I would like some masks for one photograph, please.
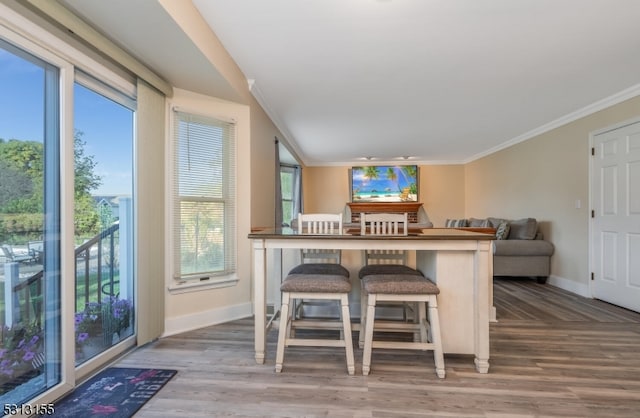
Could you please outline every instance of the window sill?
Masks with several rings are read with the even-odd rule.
[[[195,280],[173,281],[168,288],[170,294],[178,294],[202,291],[220,288],[235,286],[239,280],[235,273],[229,275],[216,277],[212,277],[206,280]]]

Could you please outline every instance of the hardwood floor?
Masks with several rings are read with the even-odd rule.
[[[549,285],[541,285],[529,279],[495,279],[495,294],[498,322],[491,324],[491,366],[489,374],[482,375],[475,372],[471,356],[445,355],[447,379],[438,379],[434,373],[432,352],[373,351],[371,375],[361,376],[361,350],[356,349],[356,376],[347,376],[343,349],[291,347],[286,353],[283,373],[274,373],[277,330],[270,330],[268,342],[268,355],[264,365],[256,365],[253,355],[253,320],[246,319],[168,337],[138,349],[119,361],[117,366],[170,368],[179,369],[177,374],[135,417],[478,417],[640,417],[640,315],[600,301],[582,298]],[[310,356],[317,359],[312,367],[302,361]]]

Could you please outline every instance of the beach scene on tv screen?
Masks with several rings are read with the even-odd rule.
[[[408,166],[374,166],[352,167],[351,182],[352,202],[413,202],[418,200],[417,191],[417,166],[412,165]]]

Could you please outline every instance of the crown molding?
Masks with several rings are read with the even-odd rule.
[[[568,124],[577,120],[613,106],[640,95],[640,83],[629,88],[577,110],[541,126],[509,140],[497,146],[477,154],[464,161],[463,164],[469,163],[535,137],[543,134],[552,130]]]

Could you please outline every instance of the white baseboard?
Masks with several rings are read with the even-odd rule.
[[[209,326],[249,317],[253,315],[253,305],[250,301],[246,303],[219,308],[197,313],[192,315],[187,315],[179,317],[169,318],[165,319],[165,331],[162,335],[161,338]]]
[[[573,280],[567,279],[562,277],[551,275],[547,280],[547,284],[549,284],[559,288],[573,293],[587,298],[592,298],[590,287],[588,283],[580,283]]]

